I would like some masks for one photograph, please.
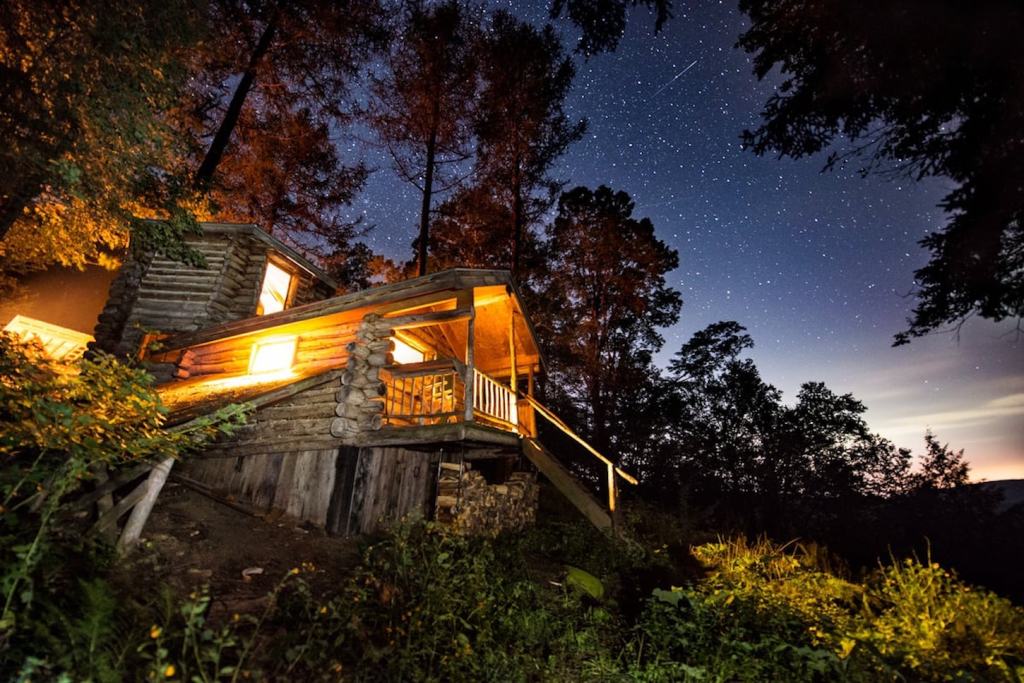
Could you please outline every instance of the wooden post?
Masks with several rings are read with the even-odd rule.
[[[167,458],[153,467],[145,483],[145,490],[141,499],[134,507],[117,543],[117,549],[122,552],[130,548],[137,543],[151,511],[166,481],[174,462],[174,458]]]
[[[470,297],[469,309],[470,313],[467,325],[466,358],[466,372],[464,381],[465,389],[465,422],[471,422],[474,420],[474,386],[475,382],[474,359],[474,350],[475,342],[474,338],[475,318],[475,306]],[[469,296],[472,297],[472,291]]]
[[[528,367],[528,371],[527,378],[528,378],[527,395],[532,398],[534,395],[534,375],[533,366],[532,364]]]
[[[515,338],[515,315],[514,300],[510,298],[510,311],[509,334],[510,360],[511,367],[510,382],[510,387],[513,393],[518,395],[517,359],[516,355]]]
[[[610,512],[614,514],[616,510],[616,489],[615,474],[613,465],[607,464],[607,470],[608,490],[609,508]]]

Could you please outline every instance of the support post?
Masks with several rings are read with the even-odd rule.
[[[533,365],[531,364],[528,369],[527,374],[528,383],[527,388],[527,394],[530,398],[534,398],[534,376]]]
[[[515,395],[518,395],[517,359],[516,355],[515,336],[515,313],[514,300],[510,297],[509,347],[511,368],[510,381],[510,388]]]
[[[134,506],[117,543],[118,550],[123,552],[137,543],[151,511],[167,479],[174,462],[174,458],[167,458],[154,466],[145,483],[145,491],[138,503]]]
[[[474,419],[475,370],[474,356],[475,336],[475,306],[472,300],[472,292],[470,292],[469,314],[467,331],[466,352],[466,372],[464,381],[465,389],[465,422],[472,422]]]
[[[616,490],[615,473],[613,465],[609,464],[607,466],[608,496],[610,512],[614,515],[616,508]]]

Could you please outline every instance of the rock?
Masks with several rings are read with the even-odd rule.
[[[252,577],[263,574],[264,570],[262,567],[249,567],[242,570],[241,575],[242,573],[243,580],[248,581],[252,580]]]

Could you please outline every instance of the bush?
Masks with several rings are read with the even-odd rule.
[[[777,546],[765,540],[750,544],[742,538],[696,547],[693,554],[708,566],[709,577],[695,586],[655,592],[639,627],[637,676],[651,681],[679,678],[722,680],[810,680],[821,679],[870,680],[902,678],[913,680],[1019,680],[1024,674],[1024,612],[991,593],[976,591],[936,565],[909,560],[879,570],[863,584],[855,584],[832,573],[818,548]]]
[[[340,670],[350,671],[355,679],[390,680],[490,680],[501,681],[579,678],[588,667],[599,666],[604,642],[608,641],[613,619],[607,610],[570,591],[546,588],[531,579],[518,544],[510,539],[489,540],[464,538],[433,524],[402,524],[365,549],[362,563],[338,597],[320,605],[303,592],[291,595],[282,616],[285,622],[296,618],[317,624],[313,633],[302,636],[302,643],[285,645],[284,659],[302,660],[291,672],[301,669],[304,676]]]
[[[83,534],[83,520],[69,506],[68,499],[101,471],[181,456],[222,432],[230,432],[246,419],[246,407],[234,406],[191,424],[188,429],[170,431],[162,427],[166,413],[147,373],[102,354],[73,363],[50,361],[37,343],[25,343],[12,334],[0,333],[0,601],[0,674],[38,654],[38,643],[53,634],[53,643],[61,643],[73,634],[76,614],[91,618],[99,608],[100,584],[85,583],[106,566],[96,558],[108,552]],[[76,667],[83,664],[72,637],[71,646],[47,659]],[[75,606],[64,594],[68,590],[95,599]],[[43,670],[49,664],[40,658],[32,668]],[[90,660],[97,671],[104,668],[95,660]]]

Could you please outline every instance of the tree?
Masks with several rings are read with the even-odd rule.
[[[740,356],[753,346],[753,340],[739,323],[728,321],[713,324],[698,332],[682,346],[669,365],[669,375],[673,383],[674,411],[669,417],[671,444],[665,455],[675,460],[671,465],[680,481],[690,481],[695,497],[707,505],[717,501],[732,501],[726,504],[739,509],[738,499],[761,492],[761,480],[774,480],[770,487],[776,490],[795,487],[788,480],[792,472],[782,463],[770,462],[764,455],[773,442],[783,415],[780,391],[763,381],[753,361]]]
[[[1012,0],[973,3],[921,0],[900,3],[809,0],[781,3],[764,0],[742,0],[740,6],[752,22],[738,44],[753,56],[755,74],[761,79],[779,67],[785,78],[764,107],[761,126],[742,136],[752,152],[799,158],[832,147],[841,137],[850,140],[850,149],[829,155],[827,169],[852,157],[867,158],[862,172],[921,178],[932,176],[949,178],[957,186],[941,202],[950,219],[946,227],[921,240],[931,252],[931,261],[917,272],[917,302],[907,330],[896,335],[896,345],[976,314],[995,321],[1024,315],[1024,121],[1024,57],[1019,48],[1019,36],[1024,34],[1024,7]]]
[[[682,484],[687,482],[697,503],[716,507],[722,523],[742,526],[755,533],[826,533],[829,524],[844,518],[844,509],[877,495],[899,495],[905,490],[910,455],[870,432],[863,417],[865,406],[849,394],[838,395],[819,382],[804,382],[792,407],[783,403],[781,391],[763,381],[753,360],[742,356],[754,343],[740,324],[730,321],[716,323],[698,332],[682,346],[668,368],[675,399],[669,402],[669,441],[662,455],[665,471]],[[811,515],[813,525],[802,518]]]
[[[189,211],[188,186],[180,182],[184,150],[163,117],[176,103],[186,76],[187,55],[201,35],[201,22],[191,3],[174,0],[137,2],[80,0],[70,3],[43,3],[14,0],[0,4],[0,149],[0,250],[6,270],[44,267],[53,262],[82,267],[86,262],[109,261],[109,252],[126,246],[130,229],[171,255],[195,256],[182,248],[181,236],[195,224]],[[147,230],[146,216],[166,219],[159,231]]]
[[[921,460],[919,470],[910,476],[910,486],[916,490],[948,490],[969,484],[969,465],[964,459],[964,450],[955,452],[950,449],[948,444],[942,444],[930,431],[925,434],[926,451]]]
[[[589,57],[602,52],[615,50],[625,30],[626,22],[626,10],[631,7],[643,6],[655,11],[655,32],[659,31],[671,16],[672,0],[553,0],[550,12],[552,18],[558,18],[564,14],[581,31],[576,50]]]
[[[564,401],[584,418],[594,446],[601,452],[613,444],[613,427],[622,426],[616,415],[616,406],[629,399],[637,373],[650,372],[650,357],[664,342],[657,329],[676,323],[682,303],[679,293],[667,285],[665,275],[678,266],[678,253],[656,238],[651,220],[633,218],[634,205],[627,194],[602,186],[595,190],[579,187],[561,195],[557,216],[547,231],[550,253],[549,276],[544,285],[542,299],[546,306],[541,314],[552,361],[550,388],[562,392]]]
[[[362,163],[345,162],[336,134],[351,123],[353,115],[346,103],[352,86],[364,64],[383,41],[385,33],[380,5],[376,0],[324,1],[297,3],[274,0],[219,0],[210,3],[207,20],[214,36],[196,52],[188,100],[177,111],[176,124],[193,142],[195,171],[192,182],[212,199],[209,217],[219,220],[255,222],[287,239],[321,250],[340,240],[352,241],[359,231],[341,215],[361,188],[367,173]]]
[[[450,189],[456,182],[444,168],[469,157],[468,144],[471,136],[472,104],[477,82],[474,49],[479,27],[473,11],[458,0],[451,0],[435,5],[428,5],[420,0],[409,0],[403,4],[402,24],[392,44],[384,74],[375,79],[369,121],[390,153],[400,176],[421,191],[422,197],[417,244],[418,275],[426,274],[432,199],[441,184],[448,181],[441,189]]]
[[[436,269],[453,267],[504,268],[508,266],[508,256],[512,251],[510,226],[512,222],[511,208],[490,185],[473,184],[456,191],[438,207],[430,229],[430,251]]]
[[[477,141],[474,181],[491,189],[498,202],[510,207],[511,254],[507,265],[514,274],[518,273],[526,238],[524,234],[553,203],[561,185],[548,176],[552,165],[585,131],[585,121],[571,122],[562,107],[574,76],[572,60],[564,56],[560,39],[550,25],[540,30],[504,11],[496,11],[481,44],[480,71],[482,87],[476,108],[475,129]]]

